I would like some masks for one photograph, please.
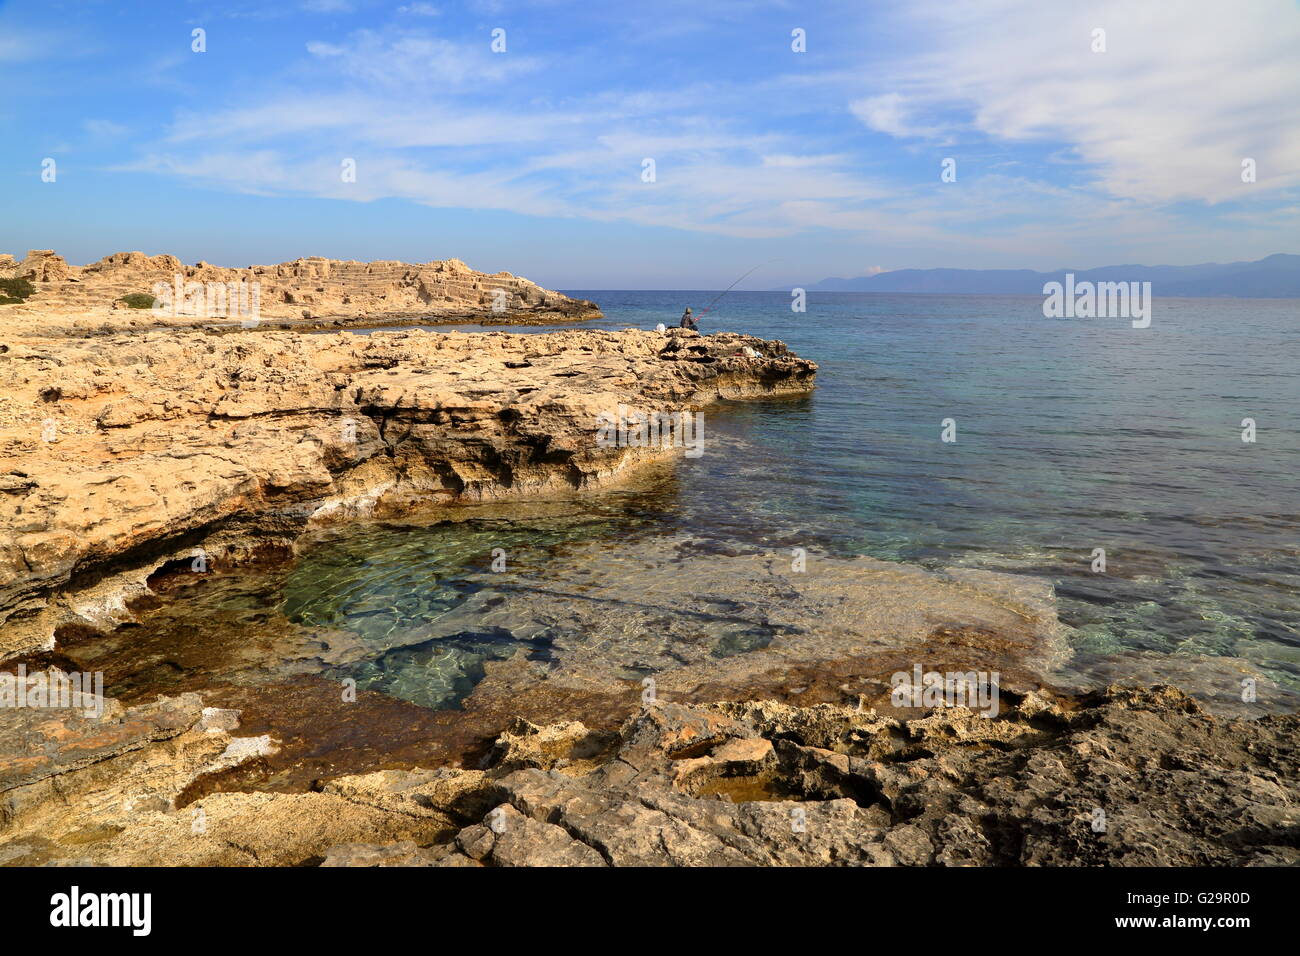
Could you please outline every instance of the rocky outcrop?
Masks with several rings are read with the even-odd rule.
[[[1175,688],[1133,690],[1113,687],[1076,701],[1033,692],[1014,696],[996,717],[985,718],[958,706],[901,718],[847,703],[799,707],[767,701],[687,706],[652,702],[615,732],[591,731],[575,720],[544,727],[517,720],[498,740],[482,769],[394,770],[337,778],[308,793],[207,793],[197,797],[194,782],[222,762],[250,760],[276,742],[238,736],[238,714],[203,709],[193,694],[123,711],[112,704],[98,723],[47,715],[39,733],[28,714],[0,710],[0,861],[15,864],[48,863],[384,866],[873,865],[1294,865],[1300,862],[1299,715],[1272,716],[1256,721],[1217,721]]]
[[[400,333],[308,335],[274,332],[203,333],[162,330],[78,342],[65,339],[5,339],[0,367],[0,517],[0,657],[48,646],[57,627],[70,621],[105,626],[126,619],[125,600],[144,589],[145,577],[170,561],[190,563],[199,547],[213,563],[242,560],[268,545],[285,546],[304,528],[360,516],[392,514],[449,501],[528,496],[596,487],[622,478],[633,465],[679,453],[681,448],[601,442],[600,417],[624,406],[645,412],[680,412],[723,399],[770,396],[811,389],[816,366],[775,343],[735,334],[569,331],[543,335]]]
[[[687,534],[659,535],[620,556],[618,572],[589,573],[610,560],[603,541],[573,542],[549,563],[544,581],[515,568],[510,589],[466,588],[463,601],[384,641],[290,621],[278,609],[239,621],[281,669],[268,679],[251,644],[231,639],[199,654],[183,614],[167,617],[166,572],[292,553],[303,534],[351,519],[413,517],[451,503],[548,497],[602,487],[685,448],[608,437],[611,417],[694,411],[722,401],[808,391],[817,367],[777,343],[734,334],[569,331],[544,335],[397,333],[304,335],[230,321],[216,323],[111,307],[122,296],[169,275],[204,286],[258,282],[273,313],[303,325],[482,316],[499,287],[508,301],[503,321],[555,321],[586,309],[506,274],[484,277],[455,260],[423,266],[310,260],[238,271],[127,252],[79,269],[40,249],[19,262],[0,256],[0,274],[27,277],[39,287],[33,302],[0,311],[0,659],[44,650],[20,665],[109,671],[122,694],[92,711],[12,703],[10,674],[0,674],[0,863],[143,865],[1262,865],[1299,863],[1296,733],[1295,697],[1235,660],[1131,654],[1073,660],[1048,582],[968,569],[928,569],[796,549],[722,546]],[[334,681],[339,665],[390,662],[476,628],[510,636],[514,651],[484,659],[460,711],[366,688],[349,700]],[[967,675],[1001,698],[984,712],[895,702],[891,681],[914,668]],[[1173,671],[1206,706],[1170,687],[1094,689],[1098,678],[1165,678]],[[544,654],[525,645],[546,634]]]
[[[505,865],[1293,865],[1300,861],[1297,715],[1219,723],[1175,689],[1131,690],[1113,688],[1076,702],[1030,692],[991,720],[958,707],[907,720],[834,704],[802,708],[762,701],[689,708],[655,704],[623,726],[605,761],[589,771],[582,758],[594,745],[576,726],[563,729],[572,749],[564,755],[541,728],[503,738],[491,785],[498,804],[481,823],[462,829],[436,862]]]
[[[188,266],[172,255],[149,256],[139,252],[116,253],[83,267],[72,266],[51,250],[31,250],[22,261],[0,256],[0,277],[29,278],[38,290],[25,304],[3,307],[0,318],[6,327],[32,332],[81,334],[127,328],[210,326],[321,328],[474,321],[495,324],[541,324],[600,317],[599,310],[593,302],[573,299],[506,272],[487,274],[475,271],[457,259],[410,264],[397,261],[358,262],[312,257],[274,265],[225,268],[202,262]],[[122,298],[131,295],[159,295],[158,310],[124,308]]]
[[[62,257],[55,254],[53,250],[30,250],[24,259],[17,263],[11,255],[0,256],[0,277],[26,279],[39,283],[53,283],[65,280],[76,271]]]
[[[51,710],[23,707],[0,710],[0,864],[229,865],[296,865],[336,844],[361,841],[384,842],[414,837],[426,844],[455,826],[444,811],[413,806],[395,808],[376,797],[368,802],[336,787],[328,793],[215,795],[189,808],[184,798],[187,787],[203,775],[260,758],[277,746],[269,738],[238,735],[239,713],[203,707],[197,696],[190,694],[129,708],[107,700],[102,718],[90,719],[73,710]]]

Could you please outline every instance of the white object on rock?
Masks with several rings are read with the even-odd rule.
[[[655,331],[659,333],[664,333],[667,331],[664,323],[660,323],[656,325]]]
[[[197,729],[210,733],[216,733],[238,729],[240,710],[204,707]]]

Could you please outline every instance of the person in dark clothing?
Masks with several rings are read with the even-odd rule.
[[[687,306],[679,323],[681,328],[698,331],[697,323],[695,319],[692,315],[692,310]]]

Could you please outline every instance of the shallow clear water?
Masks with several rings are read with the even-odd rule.
[[[681,522],[696,532],[798,541],[884,558],[938,565],[961,564],[1047,576],[1056,583],[1063,620],[1077,628],[1076,645],[1100,652],[1122,647],[1248,657],[1282,679],[1300,676],[1300,442],[1294,419],[1300,408],[1300,302],[1293,300],[1156,299],[1150,328],[1136,329],[1123,319],[1045,319],[1040,298],[811,293],[806,314],[792,313],[788,293],[730,293],[700,327],[780,338],[821,365],[817,391],[806,401],[737,405],[712,418],[713,433],[740,441],[681,464]],[[697,293],[575,292],[598,301],[607,315],[596,327],[653,326],[713,297]],[[1091,573],[1094,548],[1106,549],[1107,574]],[[1242,442],[1242,419],[1255,419],[1258,440]],[[956,421],[957,441],[941,442],[941,422]]]
[[[327,662],[325,674],[432,708],[455,707],[482,676],[484,664],[524,649],[530,660],[545,660],[552,638],[570,624],[559,618],[524,634],[485,623],[451,631],[439,624],[454,608],[563,576],[574,594],[617,578],[620,560],[650,539],[690,541],[695,548],[799,547],[937,566],[962,565],[1045,577],[1053,582],[1074,647],[1088,655],[1130,650],[1246,658],[1283,684],[1300,689],[1300,486],[1295,477],[1300,445],[1293,418],[1300,409],[1300,304],[1289,300],[1156,300],[1151,328],[1134,330],[1125,319],[1045,320],[1040,298],[811,294],[806,314],[792,313],[786,293],[731,293],[702,322],[703,331],[740,331],[782,340],[820,365],[817,391],[803,398],[718,405],[705,411],[705,450],[639,487],[610,492],[540,517],[521,507],[484,518],[416,527],[353,528],[324,538],[288,569],[263,577],[249,571],[191,598],[193,627],[176,631],[204,641],[202,620],[243,603],[298,627],[306,644],[344,634],[357,646]],[[652,327],[707,303],[711,293],[573,291],[600,303],[606,315],[588,328]],[[741,653],[770,641],[772,633],[726,620],[725,608],[701,627],[715,656]],[[273,641],[242,664],[244,681],[285,669]],[[609,562],[564,561],[565,548],[595,543],[609,552]],[[504,548],[517,575],[494,575],[491,549]],[[1257,422],[1257,442],[1241,441],[1243,418]],[[646,661],[665,652],[630,632],[620,642],[647,642]],[[636,676],[638,656],[621,646],[626,674]],[[956,442],[940,440],[944,419],[956,420]],[[1097,547],[1106,549],[1106,574],[1090,568]]]

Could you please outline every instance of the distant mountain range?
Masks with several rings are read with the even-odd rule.
[[[1085,270],[1064,269],[1051,272],[1023,270],[905,269],[856,278],[828,278],[806,288],[810,291],[1031,295],[1042,295],[1044,284],[1051,281],[1063,282],[1067,272],[1073,272],[1076,281],[1109,282],[1150,281],[1152,294],[1159,297],[1300,297],[1300,255],[1274,254],[1258,261],[1184,266],[1117,265]]]

